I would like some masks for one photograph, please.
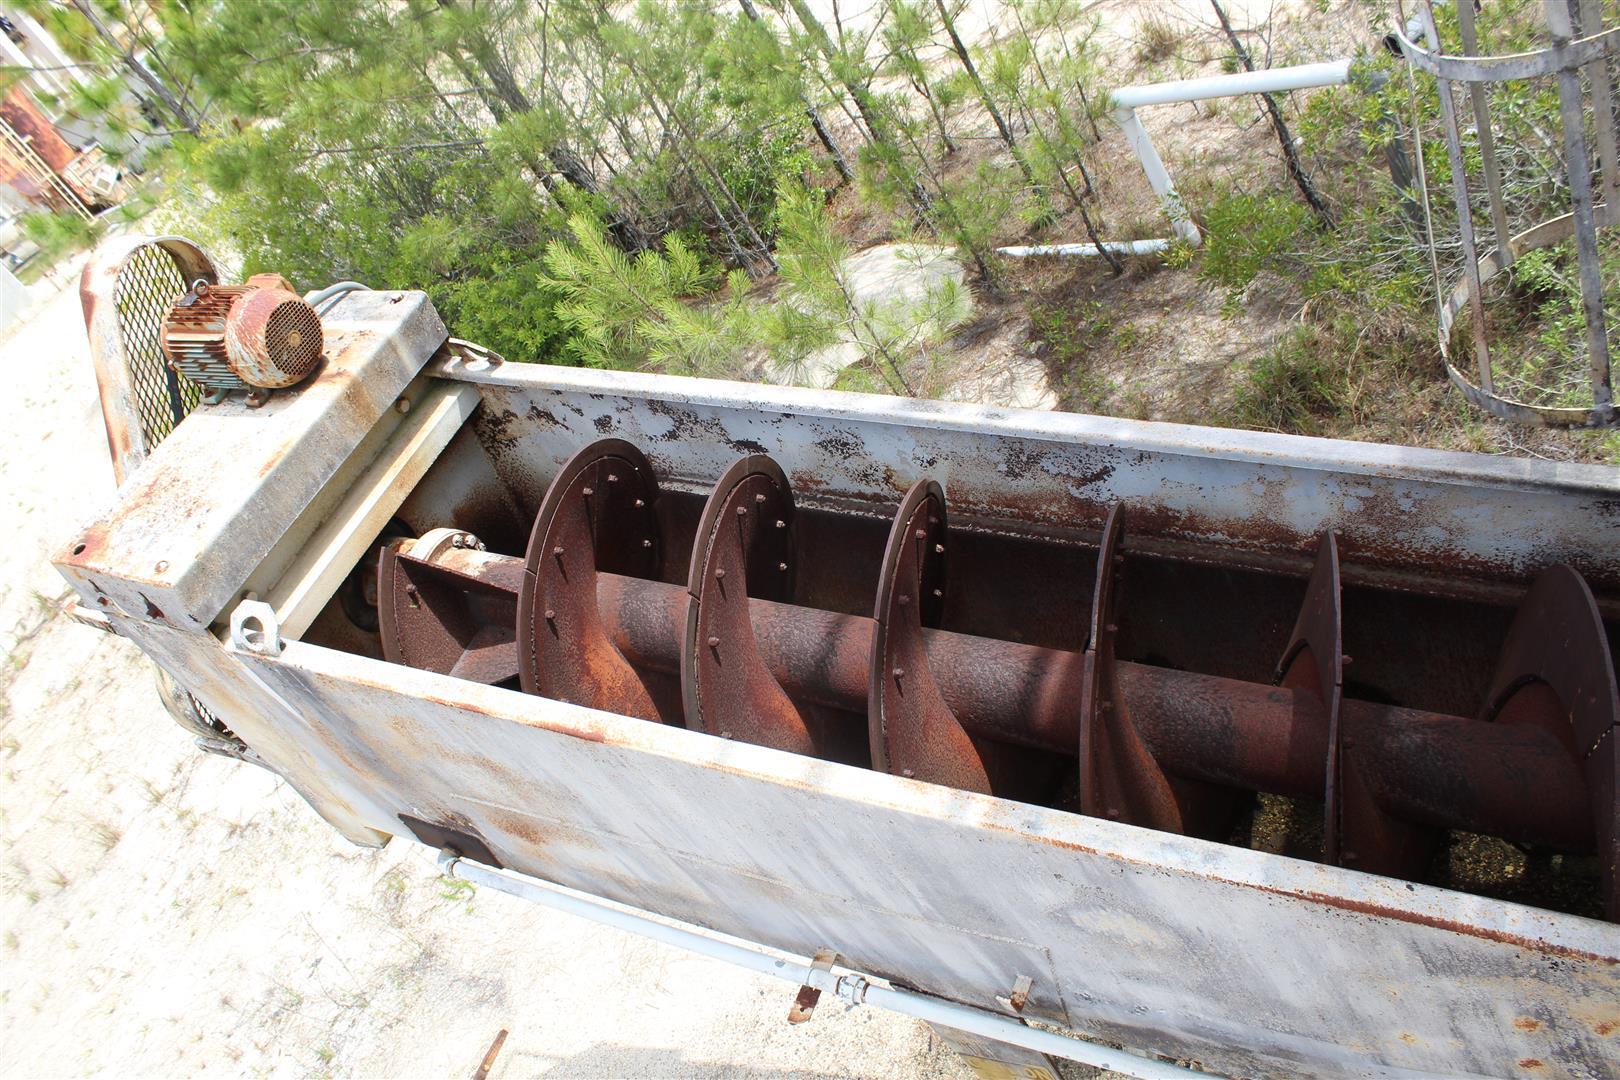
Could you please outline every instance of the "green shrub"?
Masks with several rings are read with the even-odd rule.
[[[19,222],[24,236],[39,248],[41,262],[47,266],[53,264],[66,255],[88,248],[98,240],[103,230],[102,222],[95,220],[87,220],[74,213],[56,213],[48,211],[37,211],[22,215]]]
[[[1281,194],[1237,193],[1221,199],[1205,215],[1206,242],[1200,273],[1206,279],[1226,289],[1232,304],[1262,270],[1277,269],[1299,250],[1301,234],[1310,223],[1310,211],[1304,204]]]

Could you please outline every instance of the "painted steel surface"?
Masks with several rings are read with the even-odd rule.
[[[194,414],[120,493],[120,504],[58,561],[84,598],[148,653],[352,841],[377,845],[415,822],[476,837],[507,867],[806,956],[830,947],[859,967],[941,997],[993,1010],[1029,975],[1026,1015],[1224,1073],[1247,1075],[1608,1075],[1620,1070],[1620,928],[1588,919],[961,791],[550,700],[291,640],[276,658],[230,649],[207,631],[278,551],[387,428],[396,396],[442,341],[443,327],[419,294],[356,293],[328,320],[329,362],[312,383],[256,412],[228,405]],[[476,386],[483,400],[438,478],[423,477],[413,512],[453,516],[484,467],[525,518],[576,450],[606,435],[644,449],[660,490],[694,502],[740,456],[770,454],[783,468],[801,518],[829,508],[883,527],[906,490],[930,477],[949,493],[951,529],[1058,539],[1075,562],[1096,545],[1111,507],[1129,508],[1131,554],[1179,556],[1306,577],[1322,534],[1336,533],[1344,579],[1514,604],[1542,567],[1565,562],[1585,576],[1611,617],[1620,601],[1620,476],[1608,469],[1116,420],[629,374],[524,366],[482,358],[434,362],[426,372]]]
[[[403,832],[398,813],[476,834],[508,868],[800,954],[832,946],[852,964],[933,994],[996,1011],[1020,974],[1034,979],[1024,1014],[1226,1074],[1271,1076],[1610,1075],[1620,1066],[1620,927],[945,788],[505,691],[291,641],[278,659],[227,651],[213,640],[118,616],[113,623],[188,684],[331,821],[353,831]]]

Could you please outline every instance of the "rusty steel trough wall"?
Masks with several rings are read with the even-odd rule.
[[[1620,470],[1322,439],[660,376],[515,364],[471,366],[451,361],[429,369],[437,375],[478,383],[485,399],[478,430],[497,471],[515,495],[536,500],[563,461],[588,442],[608,435],[626,440],[648,455],[663,486],[705,492],[726,467],[745,453],[770,453],[786,468],[798,503],[869,510],[886,521],[909,484],[925,474],[945,487],[954,525],[985,525],[1095,543],[1109,507],[1117,502],[1129,509],[1132,547],[1140,552],[1206,558],[1219,549],[1223,562],[1305,576],[1322,533],[1338,532],[1347,582],[1445,591],[1511,603],[1538,569],[1563,561],[1585,575],[1609,618],[1620,613]]]
[[[635,720],[293,642],[275,659],[221,649],[213,639],[118,616],[116,626],[191,688],[353,839],[400,832],[399,813],[477,835],[504,865],[608,898],[803,954],[831,946],[850,964],[926,992],[994,1011],[1021,975],[1034,979],[1026,1014],[1144,1051],[1193,1061],[1218,1074],[1256,1076],[1611,1076],[1620,1062],[1620,929],[1607,924],[944,788]]]

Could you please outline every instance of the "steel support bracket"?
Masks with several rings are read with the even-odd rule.
[[[821,989],[806,983],[801,985],[789,1010],[788,1019],[789,1024],[802,1024],[811,1018],[821,996]],[[837,952],[829,948],[817,949],[812,960],[811,968],[829,974],[833,965],[837,959]]]

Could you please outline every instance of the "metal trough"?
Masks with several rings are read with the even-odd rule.
[[[237,399],[197,408],[127,478],[114,504],[56,557],[91,619],[134,641],[213,718],[212,745],[274,768],[351,841],[376,845],[400,835],[515,873],[884,981],[892,993],[1081,1035],[1074,1057],[1249,1076],[1611,1075],[1620,1069],[1620,928],[1616,928],[1615,642],[1620,636],[1620,477],[1617,470],[1099,418],[506,362],[452,340],[422,294],[349,291],[323,312],[325,359],[310,382],[253,410]],[[85,295],[93,327],[113,275],[91,269]],[[1506,852],[1518,873],[1482,875],[1469,852]]]

